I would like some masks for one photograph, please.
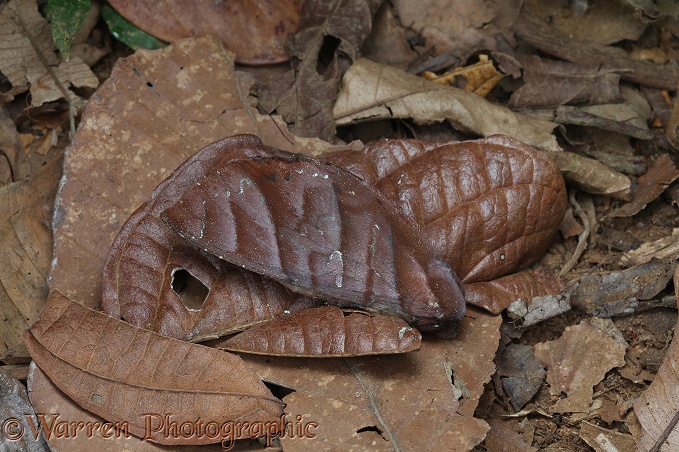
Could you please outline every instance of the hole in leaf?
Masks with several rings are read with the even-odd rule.
[[[339,39],[331,35],[324,36],[322,45],[319,51],[316,70],[319,75],[324,76],[325,73],[335,57],[335,53],[341,42]],[[323,79],[326,79],[331,75],[329,75]]]
[[[173,273],[171,286],[187,309],[194,310],[200,310],[205,300],[209,293],[209,289],[198,279],[185,269],[178,269]]]
[[[290,394],[295,392],[295,390],[291,388],[284,386],[268,381],[264,380],[264,383],[274,396],[282,400],[285,397]]]
[[[363,427],[357,430],[356,433],[361,433],[370,431],[378,433],[380,435],[382,435],[382,431],[375,425],[371,425],[373,426],[369,426]]]

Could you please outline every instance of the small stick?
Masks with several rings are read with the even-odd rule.
[[[572,190],[569,194],[569,200],[574,209],[575,213],[581,221],[583,225],[583,229],[578,238],[578,243],[575,251],[571,257],[566,263],[559,273],[559,276],[563,276],[574,267],[586,249],[587,247],[587,239],[590,233],[590,224],[586,214],[577,201],[575,197],[577,190]]]
[[[34,38],[29,31],[23,18],[19,10],[15,8],[15,12],[23,30],[30,43],[44,67],[55,82],[56,85],[61,92],[69,107],[69,115],[70,135],[71,139],[75,133],[75,123],[73,102],[67,89],[63,85],[55,72],[41,51]]]

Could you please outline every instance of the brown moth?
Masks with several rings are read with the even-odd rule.
[[[294,156],[274,156],[227,162],[186,190],[177,202],[160,215],[179,235],[204,251],[249,270],[273,279],[296,292],[318,298],[341,307],[352,307],[399,316],[422,331],[439,331],[444,335],[452,335],[465,310],[464,294],[459,281],[448,265],[434,256],[428,240],[415,224],[397,213],[393,204],[362,179],[330,163]]]
[[[188,159],[155,189],[150,200],[138,208],[126,222],[113,243],[105,264],[103,275],[102,308],[110,316],[122,318],[135,325],[155,331],[167,336],[194,341],[212,338],[244,329],[253,324],[268,320],[282,313],[297,297],[282,286],[261,276],[236,267],[196,248],[176,234],[159,218],[159,213],[174,203],[179,196],[199,178],[204,176],[221,163],[257,156],[275,155],[281,151],[263,145],[257,136],[240,135],[220,140],[205,147]],[[186,270],[210,291],[198,309],[188,308],[173,288],[177,271]]]

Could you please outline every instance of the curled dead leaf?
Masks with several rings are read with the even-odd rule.
[[[588,193],[607,195],[619,199],[629,199],[631,185],[631,180],[625,175],[612,169],[596,160],[584,157],[574,153],[568,152],[550,152],[549,154],[554,160],[561,170],[565,179],[571,184],[579,188]]]
[[[52,292],[40,318],[25,336],[26,345],[33,359],[60,389],[86,409],[110,421],[128,422],[131,433],[162,444],[207,444],[229,439],[211,435],[203,424],[190,435],[172,435],[162,429],[147,429],[148,415],[164,419],[166,415],[179,424],[184,422],[195,423],[197,419],[208,419],[222,425],[231,421],[252,422],[276,421],[282,413],[284,407],[239,357],[222,351],[161,336],[86,308],[57,292]]]
[[[557,124],[550,122],[525,116],[492,103],[477,95],[457,88],[446,87],[423,79],[396,68],[382,65],[363,58],[359,60],[347,71],[342,80],[342,87],[333,108],[333,115],[337,125],[343,125],[381,119],[404,118],[412,118],[418,123],[432,123],[447,120],[455,127],[461,130],[483,136],[499,134],[507,135],[536,148],[555,151],[560,150],[552,131]]]

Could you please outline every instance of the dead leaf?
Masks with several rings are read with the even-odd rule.
[[[669,236],[663,237],[655,241],[643,243],[637,248],[627,252],[620,257],[620,260],[623,265],[630,265],[630,266],[642,264],[648,262],[654,258],[661,260],[665,260],[676,259],[679,254],[679,228],[675,228]]]
[[[625,104],[608,104],[606,105],[596,105],[583,107],[561,106],[556,108],[553,120],[558,123],[594,127],[618,133],[643,140],[651,140],[655,135],[647,128],[645,120],[641,126],[640,118],[637,113]]]
[[[552,396],[558,396],[565,392],[566,398],[559,400],[548,410],[553,413],[568,412],[587,412],[592,399],[593,386],[601,381],[606,373],[613,367],[620,367],[624,365],[625,346],[618,342],[609,335],[594,327],[583,320],[580,324],[566,328],[562,336],[557,340],[540,343],[535,345],[535,356],[548,366],[547,381],[550,386],[549,391]]]
[[[120,430],[115,430],[115,424],[106,424],[106,420],[84,409],[58,389],[54,384],[36,364],[32,362],[30,368],[28,379],[30,401],[37,412],[41,414],[40,423],[48,443],[52,451],[87,452],[94,450],[101,452],[118,452],[123,451],[146,452],[218,452],[223,451],[221,444],[214,445],[174,446],[163,446],[143,439],[130,433],[126,434]],[[64,433],[66,425],[76,425],[81,422],[92,427],[92,433],[88,434],[86,428],[83,434],[70,435]],[[246,450],[251,451],[261,448],[243,446],[243,443],[251,445],[256,440],[238,440],[232,451]]]
[[[528,345],[510,343],[495,359],[497,367],[497,373],[500,377],[500,381],[505,392],[509,398],[514,410],[518,411],[533,398],[541,386],[545,378],[546,373],[542,362],[535,358],[533,347]]]
[[[579,43],[583,41],[605,45],[613,44],[625,40],[635,41],[649,25],[639,17],[636,10],[639,6],[622,5],[616,0],[603,0],[582,5],[557,4],[538,0],[529,0],[525,2],[525,9],[536,17],[550,17],[549,26],[554,31],[566,36]],[[578,9],[584,6],[584,10]]]
[[[8,79],[12,86],[11,95],[19,94],[30,88],[32,106],[39,106],[46,102],[62,98],[64,94],[57,87],[41,58],[49,65],[64,86],[97,88],[99,81],[88,67],[76,57],[68,62],[59,62],[48,23],[38,12],[36,2],[32,0],[11,0],[0,12],[0,70]],[[73,91],[69,90],[71,100],[80,99]],[[40,50],[40,55],[36,52],[36,47]]]
[[[669,90],[675,90],[679,79],[679,74],[672,63],[662,65],[633,59],[625,50],[617,47],[610,47],[588,41],[579,41],[575,42],[570,38],[555,31],[529,13],[526,8],[521,8],[519,16],[516,20],[514,29],[516,37],[546,53],[568,61],[584,64],[605,65],[610,68],[620,72],[621,79],[634,82],[643,85]],[[609,14],[608,7],[605,14]]]
[[[316,422],[315,438],[283,438],[281,442],[286,451],[305,450],[344,450],[352,448],[363,450],[446,450],[469,451],[482,440],[488,428],[485,421],[472,418],[485,383],[495,369],[491,361],[498,344],[500,318],[471,308],[461,323],[458,337],[453,340],[424,339],[419,352],[402,355],[388,355],[338,360],[322,360],[295,358],[279,358],[272,360],[265,357],[245,356],[245,360],[252,365],[263,379],[296,390],[284,398],[287,413],[305,413],[304,419]]]
[[[345,315],[338,307],[325,306],[311,309],[306,309],[278,317],[271,321],[251,328],[215,346],[229,351],[268,355],[307,357],[340,357],[411,352],[420,348],[420,334],[402,320],[396,317],[376,314],[369,314],[359,311]]]
[[[335,125],[332,114],[332,106],[336,97],[341,77],[352,63],[358,59],[363,42],[369,35],[372,24],[372,19],[382,0],[335,0],[304,2],[299,30],[290,41],[291,55],[295,63],[294,69],[284,76],[272,86],[262,95],[261,108],[270,113],[275,110],[289,125],[291,132],[298,136],[319,138],[329,140],[335,135]]]
[[[588,422],[581,422],[579,436],[591,447],[597,452],[607,452],[614,449],[618,451],[631,452],[636,450],[636,443],[630,434],[624,434],[612,429],[606,429]]]
[[[136,208],[148,200],[154,188],[188,157],[204,146],[226,136],[242,133],[255,133],[266,143],[283,149],[316,154],[329,148],[328,143],[313,139],[298,139],[289,134],[280,119],[258,115],[247,99],[251,79],[240,80],[233,71],[233,56],[224,52],[219,41],[213,36],[182,41],[158,51],[139,51],[132,56],[118,61],[111,76],[90,100],[76,136],[70,145],[64,167],[65,178],[56,199],[54,225],[56,260],[51,272],[51,288],[59,290],[91,307],[98,307],[100,299],[104,261],[113,240],[125,221]]]
[[[490,102],[479,96],[463,90],[439,85],[391,67],[381,65],[366,59],[359,59],[345,74],[342,81],[342,87],[333,109],[333,114],[337,125],[344,125],[358,122],[397,118],[412,118],[418,123],[430,123],[448,120],[454,127],[483,136],[503,134],[540,149],[561,150],[551,132],[555,125],[550,122],[527,117]]]
[[[190,3],[171,1],[145,1],[111,0],[111,5],[123,16],[143,30],[156,37],[167,42],[174,42],[188,37],[212,34],[219,36],[228,50],[236,54],[236,61],[243,64],[269,64],[285,61],[289,58],[285,48],[287,36],[297,31],[303,0],[290,0],[262,2],[251,0],[234,0],[223,2],[204,2]]]
[[[534,108],[553,108],[561,105],[582,103],[593,104],[604,104],[622,100],[619,87],[619,75],[608,69],[603,69],[599,66],[578,64],[541,58],[537,56],[531,56],[522,60],[524,85],[512,94],[507,105],[511,109]]]
[[[14,357],[28,355],[23,348],[23,332],[31,326],[38,317],[48,293],[47,284],[47,275],[52,257],[52,235],[50,226],[54,197],[58,186],[63,158],[60,156],[54,159],[29,181],[18,182],[0,189],[0,236],[3,237],[0,247],[0,312],[4,321],[0,333],[0,359],[10,355]]]
[[[216,422],[220,426],[229,422],[275,422],[282,413],[282,405],[256,377],[250,368],[235,355],[202,346],[164,337],[86,308],[57,292],[52,292],[40,318],[26,335],[26,345],[33,359],[58,387],[86,409],[113,422],[128,422],[131,433],[162,444],[208,444],[236,438],[211,434],[204,427],[194,426],[193,434],[175,434],[160,427],[161,420],[168,416],[179,424],[204,419]],[[147,428],[149,416],[158,423],[156,428]],[[242,437],[256,436],[244,431]]]
[[[456,77],[464,78],[465,82],[462,87],[467,91],[472,92],[480,96],[484,97],[489,94],[502,79],[505,76],[496,70],[493,61],[489,60],[488,55],[480,54],[478,62],[464,67],[459,67],[451,72],[446,72],[439,76],[433,73],[426,71],[422,74],[425,79],[445,85],[450,85],[457,86],[461,84],[454,85]]]
[[[588,193],[607,195],[619,199],[629,199],[630,193],[630,188],[632,184],[629,178],[623,174],[613,170],[596,160],[581,156],[577,154],[569,152],[551,152],[549,154],[560,168],[563,175],[567,182]]]
[[[2,107],[0,113],[0,187],[9,183],[22,181],[31,174],[31,167],[24,151],[21,137],[14,122],[9,116],[6,108]]]
[[[679,328],[675,328],[674,336],[655,378],[651,384],[634,403],[634,410],[642,428],[641,438],[637,445],[639,451],[649,451],[653,449],[654,445],[658,444],[660,448],[655,450],[671,451],[679,448],[679,430],[676,426],[676,419],[679,412],[679,375],[676,368],[677,355],[679,354],[679,342],[677,338]],[[674,272],[675,296],[679,305],[679,265]]]
[[[637,154],[637,152],[631,144],[631,138],[621,134],[600,129],[588,128],[586,129],[580,128],[580,132],[584,133],[586,138],[588,147],[584,152],[589,156],[593,157],[600,162],[614,170],[630,176],[638,176],[646,172],[647,168],[647,158]]]
[[[373,20],[372,29],[370,34],[366,39],[361,50],[361,55],[379,63],[405,69],[418,58],[418,54],[411,48],[407,41],[404,29],[394,15],[393,7],[390,2],[382,2]]]
[[[425,39],[424,49],[421,54],[432,49],[437,56],[452,50],[459,56],[467,55],[478,49],[488,49],[495,50],[496,44],[494,36],[502,26],[503,19],[508,19],[516,14],[515,8],[512,4],[499,9],[496,5],[492,6],[483,1],[437,0],[397,0],[393,2],[395,15],[400,18],[401,23],[413,30]]]
[[[608,317],[619,315],[628,315],[646,308],[655,307],[657,303],[651,301],[659,292],[665,289],[672,276],[675,265],[672,261],[653,260],[621,271],[613,271],[602,274],[582,275],[570,299],[573,308],[593,316]]]
[[[483,444],[485,449],[489,452],[534,452],[539,449],[532,447],[524,441],[520,434],[508,427],[503,419],[492,418],[485,420],[490,424],[491,428]]]
[[[647,204],[655,199],[675,180],[679,177],[679,171],[674,165],[668,154],[662,154],[655,162],[648,172],[640,177],[636,186],[632,191],[632,202],[624,205],[612,211],[607,215],[609,218],[629,216],[633,216],[645,208]]]
[[[0,369],[0,417],[3,421],[2,426],[3,432],[0,436],[0,449],[8,451],[19,450],[29,452],[48,452],[49,449],[42,433],[35,435],[31,432],[38,432],[39,422],[33,407],[30,402],[25,387],[16,379],[7,374],[1,366]]]
[[[160,216],[177,233],[196,247],[229,262],[268,277],[303,295],[318,298],[337,306],[362,309],[400,317],[421,331],[435,331],[448,337],[453,335],[464,312],[464,297],[459,280],[450,267],[436,256],[416,224],[394,212],[391,203],[365,181],[331,163],[294,156],[275,156],[264,158],[224,162],[203,178],[198,179]]]

